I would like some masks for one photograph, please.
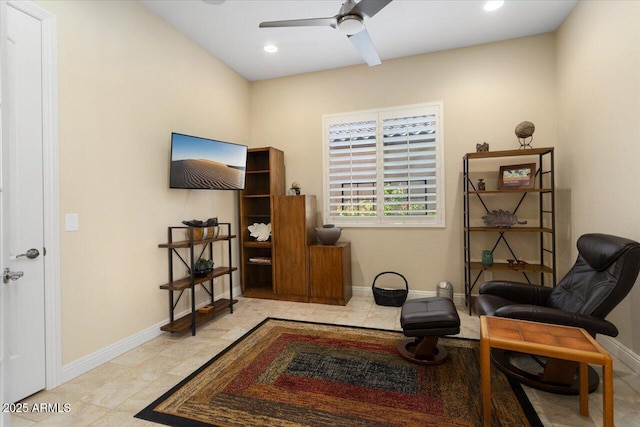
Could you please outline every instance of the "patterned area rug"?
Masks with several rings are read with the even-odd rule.
[[[478,341],[450,338],[440,340],[449,352],[449,359],[439,366],[422,366],[404,360],[397,354],[396,343],[405,337],[399,332],[274,319],[267,319],[138,414],[138,418],[173,426],[445,426],[482,426]],[[540,421],[519,384],[510,382],[500,371],[492,370],[492,426],[542,426]]]

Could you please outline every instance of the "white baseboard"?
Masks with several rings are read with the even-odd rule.
[[[622,344],[614,338],[602,335],[597,336],[598,342],[612,355],[616,357],[627,366],[636,373],[640,375],[640,356],[627,347]]]
[[[95,368],[104,363],[109,361],[142,344],[158,336],[163,333],[159,328],[168,322],[168,320],[159,323],[126,338],[63,366],[62,371],[62,382],[64,383]]]
[[[95,368],[133,349],[162,334],[160,327],[169,323],[169,318],[162,321],[128,337],[74,361],[63,366],[62,369],[62,383],[66,382]],[[234,287],[234,296],[241,295],[241,287]],[[178,318],[187,314],[190,310],[186,310],[180,313],[176,313],[174,317]],[[229,291],[219,294],[219,298],[229,298]],[[197,305],[197,309],[208,304],[208,301],[204,301]]]
[[[360,296],[370,296],[373,300],[373,295],[371,287],[352,286],[352,291],[353,295]],[[412,298],[420,298],[433,297],[437,296],[437,291],[419,291],[409,290],[408,296]],[[465,306],[465,294],[454,294],[453,297],[454,304],[457,306]]]

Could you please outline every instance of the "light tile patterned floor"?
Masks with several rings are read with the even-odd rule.
[[[400,330],[400,308],[376,306],[371,296],[354,296],[346,307],[315,304],[311,304],[240,298],[233,314],[225,313],[200,328],[194,338],[189,334],[164,334],[52,390],[38,393],[25,401],[31,405],[35,402],[71,404],[71,411],[67,413],[33,413],[12,415],[11,427],[42,426],[133,426],[158,425],[133,418],[136,413],[265,318],[271,317]],[[599,389],[590,395],[590,418],[583,418],[578,413],[578,396],[561,396],[524,387],[545,426],[602,426],[602,396]],[[640,426],[640,377],[619,361],[614,359],[615,426]],[[461,337],[479,339],[479,319],[468,315],[466,309],[459,308],[461,323]]]

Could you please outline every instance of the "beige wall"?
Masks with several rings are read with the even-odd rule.
[[[559,122],[560,172],[558,185],[563,195],[561,216],[564,222],[566,239],[562,243],[566,250],[562,259],[564,266],[572,262],[578,254],[574,243],[581,234],[592,232],[599,232],[619,235],[640,241],[640,180],[637,176],[640,155],[640,2],[624,1],[589,1],[580,2],[559,30],[557,36],[557,53],[559,97]],[[620,328],[618,340],[638,354],[640,350],[640,288],[637,282],[630,295],[607,318]]]
[[[556,91],[554,35],[548,34],[539,36],[387,61],[373,69],[364,65],[259,82],[251,83],[251,146],[274,146],[285,151],[287,184],[298,180],[304,193],[318,195],[318,211],[322,210],[322,115],[326,114],[438,101],[443,101],[446,198],[446,228],[352,228],[343,230],[342,240],[352,241],[353,285],[370,286],[376,274],[386,270],[399,271],[407,277],[411,289],[434,291],[437,281],[450,280],[458,293],[464,292],[462,260],[462,188],[461,175],[463,154],[475,150],[475,143],[488,141],[492,150],[519,148],[514,132],[515,126],[524,119],[536,123],[534,146],[556,146]],[[492,167],[489,174],[497,175],[497,169]]]
[[[61,216],[71,212],[79,213],[80,232],[66,232],[61,228],[61,280],[63,365],[132,335],[168,318],[167,293],[157,289],[167,278],[167,253],[157,245],[166,240],[166,226],[179,224],[182,219],[205,219],[215,215],[222,221],[237,223],[235,192],[176,190],[168,189],[170,133],[174,131],[243,143],[248,141],[249,83],[137,2],[123,1],[46,1],[39,4],[57,16],[58,30],[60,203]]]
[[[575,258],[575,239],[584,232],[603,231],[640,239],[637,181],[614,171],[632,170],[640,158],[638,80],[640,39],[637,26],[640,2],[581,2],[557,35],[545,35],[388,61],[377,67],[358,66],[250,84],[136,2],[42,1],[40,5],[58,17],[60,148],[60,213],[79,212],[80,232],[62,232],[62,291],[63,363],[67,364],[167,319],[167,295],[156,287],[166,280],[166,253],[156,246],[166,239],[166,227],[188,218],[206,218],[212,215],[236,223],[235,193],[168,190],[169,132],[176,131],[262,146],[271,145],[285,150],[287,182],[299,181],[305,193],[318,195],[319,211],[322,201],[322,114],[435,101],[443,101],[446,181],[446,227],[441,229],[347,229],[342,238],[353,242],[353,285],[369,287],[376,273],[389,269],[405,273],[413,290],[433,290],[437,281],[447,279],[462,293],[461,156],[480,142],[489,141],[492,150],[518,147],[512,128],[523,119],[536,123],[534,146],[557,146],[560,264],[565,271]],[[610,316],[621,328],[620,340],[638,353],[640,349],[639,312],[631,309],[640,298],[640,287]]]

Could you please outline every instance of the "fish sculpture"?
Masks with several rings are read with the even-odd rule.
[[[487,226],[497,228],[509,228],[516,224],[526,224],[527,220],[519,221],[516,215],[507,211],[499,209],[501,210],[494,210],[486,214],[482,218]]]

